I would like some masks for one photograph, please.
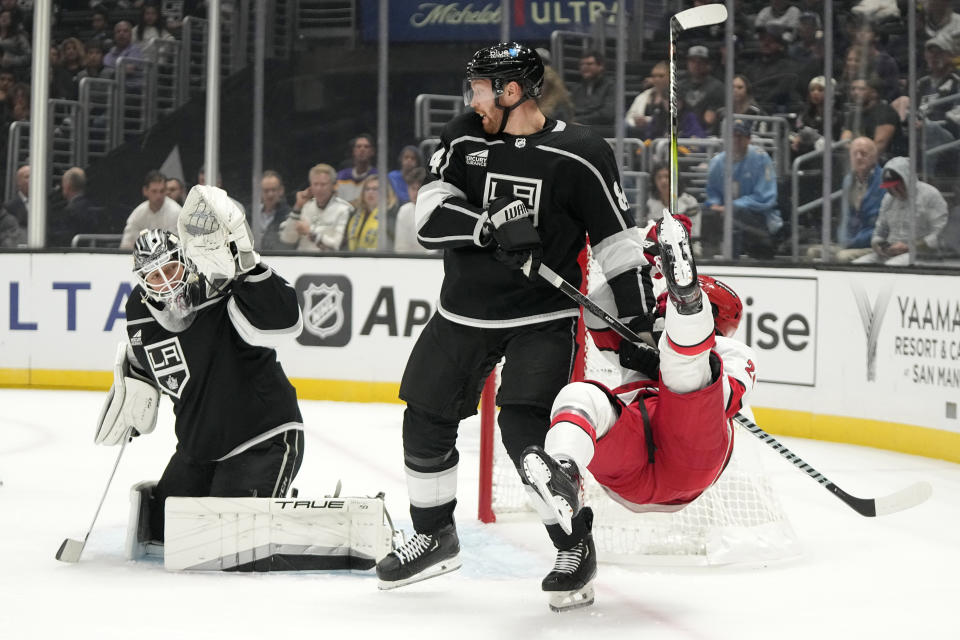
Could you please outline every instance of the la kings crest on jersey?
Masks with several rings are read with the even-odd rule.
[[[163,391],[175,397],[180,398],[186,385],[190,379],[190,372],[178,337],[173,337],[156,343],[144,345],[144,349],[147,355],[148,363]]]
[[[487,172],[484,187],[483,198],[486,204],[498,197],[507,196],[522,200],[533,217],[534,225],[538,227],[541,196],[543,185],[543,180],[539,178],[531,178],[492,172]]]

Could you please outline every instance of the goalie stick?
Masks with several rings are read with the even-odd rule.
[[[121,442],[121,446],[104,490],[86,534],[82,541],[69,538],[65,539],[59,548],[56,554],[56,559],[63,562],[72,563],[78,562],[85,547],[104,502],[127,443],[130,439],[130,430],[128,429]]]
[[[890,514],[916,506],[927,500],[932,494],[932,486],[927,482],[921,481],[888,495],[877,498],[860,498],[849,494],[779,442],[755,423],[741,413],[737,413],[734,418],[737,423],[779,453],[796,467],[804,472],[856,512],[866,517],[872,517]],[[641,337],[547,266],[540,264],[538,271],[542,278],[572,299],[585,309],[603,320],[622,337],[633,342],[642,342]]]
[[[675,14],[670,22],[669,62],[670,111],[670,211],[678,212],[678,112],[676,78],[677,41],[680,32],[724,22],[728,15],[726,7],[719,3],[713,3],[690,8]]]

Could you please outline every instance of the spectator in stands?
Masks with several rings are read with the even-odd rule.
[[[12,87],[17,82],[17,75],[13,68],[0,66],[0,102],[8,103]]]
[[[53,216],[50,222],[48,233],[48,247],[69,247],[72,243],[72,239],[78,234],[101,232],[102,222],[96,218],[96,210],[85,193],[86,183],[86,176],[84,170],[78,167],[72,167],[65,172],[61,179],[61,194],[65,202],[65,206]]]
[[[776,176],[772,161],[768,154],[757,147],[750,145],[752,130],[750,122],[739,118],[734,121],[732,146],[734,194],[733,205],[733,258],[737,259],[742,254],[761,259],[771,259],[775,252],[775,239],[783,224],[777,201],[778,194]],[[702,234],[704,241],[721,237],[722,221],[725,199],[724,186],[725,152],[721,152],[711,159],[708,170],[707,197],[703,205],[703,227]]]
[[[389,172],[388,177],[400,204],[408,203],[407,186],[404,177],[405,173],[412,169],[423,165],[423,159],[418,147],[411,145],[407,145],[402,149],[398,159],[400,168]]]
[[[9,213],[4,209],[0,209],[0,248],[13,248],[24,245],[27,243],[26,229],[20,225],[15,216]]]
[[[261,201],[260,206],[251,206],[252,216],[250,223],[253,234],[254,246],[256,250],[291,250],[295,248],[295,244],[282,241],[280,237],[280,226],[287,218],[291,208],[286,201],[284,185],[281,176],[276,171],[267,170],[263,172],[261,183]]]
[[[646,206],[646,218],[642,221],[638,220],[638,226],[642,227],[649,222],[661,219],[663,209],[668,208],[670,203],[670,168],[668,164],[657,164],[651,173],[650,182]],[[700,205],[696,198],[685,191],[684,181],[678,177],[678,206],[675,212],[687,216],[692,222],[690,238],[694,245],[694,249],[699,255],[700,249],[701,226]]]
[[[882,83],[875,74],[868,79],[857,79],[852,84],[852,107],[847,113],[841,138],[848,140],[861,136],[871,137],[877,146],[878,152],[881,159],[902,153],[905,147],[905,139],[897,112],[885,101],[877,96]]]
[[[686,79],[678,84],[678,95],[687,107],[695,113],[704,129],[708,131],[714,127],[716,122],[716,112],[725,102],[725,89],[722,82],[710,75],[710,53],[706,46],[696,45],[688,49],[686,60],[688,75]]]
[[[32,0],[29,3],[21,0],[0,0],[0,10],[5,10],[11,12],[14,25],[30,34],[30,25],[28,20],[28,16],[21,7],[20,5],[28,6],[32,4]]]
[[[849,147],[850,171],[843,180],[840,222],[837,231],[838,244],[828,246],[827,260],[847,263],[872,252],[870,245],[881,203],[886,191],[881,187],[883,170],[878,163],[876,144],[868,137],[858,137],[851,142]],[[810,247],[807,251],[808,258],[819,259],[824,257],[822,245]]]
[[[795,112],[801,103],[797,89],[799,66],[787,56],[785,33],[781,27],[772,25],[758,31],[759,55],[746,60],[742,65],[742,73],[751,79],[757,104],[771,114]]]
[[[10,92],[11,116],[11,121],[28,121],[30,114],[30,107],[31,95],[30,86],[22,82],[18,82],[13,85]]]
[[[791,60],[802,63],[816,57],[818,53],[817,49],[820,44],[823,35],[820,15],[813,12],[805,12],[800,15],[795,32],[794,41],[788,46],[787,55]]]
[[[204,185],[206,184],[205,175],[205,170],[202,166],[198,171],[197,180],[197,184]],[[228,195],[230,199],[238,208],[246,217],[246,208],[240,202]],[[223,189],[223,180],[222,173],[218,172],[216,187]]]
[[[931,106],[932,102],[960,93],[960,76],[955,71],[949,38],[946,34],[939,34],[926,41],[924,48],[924,57],[929,73],[917,82],[916,93],[920,103],[919,117],[915,121],[923,136],[922,144],[924,151],[954,141],[960,129],[960,100],[952,100]],[[903,127],[909,127],[909,96],[904,95],[896,99],[891,105],[898,114]],[[941,153],[930,157],[928,166],[932,165],[935,173],[942,173],[944,169],[956,160],[955,154]]]
[[[625,114],[625,119],[628,130],[628,137],[638,137],[646,140],[664,137],[669,131],[669,79],[668,75],[669,67],[667,61],[660,61],[655,64],[645,82],[648,87],[635,98]]]
[[[376,150],[374,138],[371,134],[363,133],[355,137],[350,143],[352,158],[352,163],[350,167],[340,170],[337,175],[337,185],[336,189],[338,196],[348,201],[353,201],[361,195],[361,184],[366,177],[377,173],[374,161]]]
[[[581,81],[571,92],[571,96],[574,107],[574,121],[580,124],[612,127],[614,122],[614,97],[615,89],[613,84],[605,75],[605,61],[601,53],[594,51],[586,52],[581,58],[579,65]]]
[[[952,0],[925,0],[923,4],[923,26],[926,37],[931,39],[941,34],[950,44],[950,53],[955,55],[960,52],[960,16],[954,10]]]
[[[419,190],[426,178],[426,170],[422,167],[415,167],[406,173],[404,177],[408,194],[408,201],[399,208],[397,215],[394,250],[398,252],[427,253],[436,253],[423,247],[417,239],[417,230],[415,214],[416,201]]]
[[[182,206],[185,198],[185,191],[183,182],[177,178],[172,177],[168,177],[165,184],[166,195],[178,204]]]
[[[52,73],[51,98],[71,100],[77,100],[78,92],[79,74],[84,68],[86,54],[84,46],[80,40],[71,36],[63,40],[60,46],[60,64],[53,66]]]
[[[0,65],[19,71],[23,77],[29,76],[29,68],[31,60],[31,48],[30,41],[19,22],[14,20],[13,13],[9,10],[0,10]]]
[[[806,105],[794,122],[794,127],[790,137],[791,149],[795,155],[805,154],[815,149],[822,148],[824,132],[824,104],[826,85],[825,76],[818,76],[810,80],[808,87]],[[843,117],[834,103],[832,140],[838,140],[842,131]],[[831,80],[836,91],[836,80]]]
[[[105,78],[110,76],[111,71],[103,65],[104,53],[100,40],[89,40],[85,47],[84,68],[77,75],[77,83],[79,88],[80,80],[87,77],[94,78]]]
[[[114,27],[114,45],[106,54],[103,59],[103,66],[113,71],[114,76],[116,72],[117,60],[122,57],[134,59],[143,59],[144,55],[140,45],[132,41],[132,26],[130,22],[125,20],[119,20]],[[130,71],[135,73],[135,68],[131,66]]]
[[[877,88],[878,96],[889,103],[902,94],[900,83],[900,72],[898,64],[890,54],[878,48],[878,39],[874,23],[870,20],[861,20],[854,33],[854,46],[859,48],[862,56],[861,67],[865,66],[878,77],[881,83]]]
[[[138,23],[132,30],[132,40],[143,47],[154,40],[175,41],[174,36],[167,30],[166,21],[162,14],[160,5],[157,0],[146,0],[141,6],[141,15]]]
[[[109,26],[109,12],[104,6],[98,6],[93,9],[90,26],[92,32],[87,41],[88,50],[91,41],[95,41],[99,44],[101,52],[109,51],[113,46],[112,32]]]
[[[153,170],[145,176],[142,192],[146,200],[135,208],[128,218],[122,236],[120,244],[120,249],[132,249],[140,231],[144,229],[163,229],[177,234],[177,221],[181,208],[176,202],[166,196],[166,178],[161,172]]]
[[[540,97],[536,99],[542,113],[549,118],[566,122],[573,122],[574,108],[570,94],[561,78],[552,65],[550,52],[543,48],[538,48],[537,51],[544,63],[544,78]]]
[[[29,200],[30,166],[25,164],[17,169],[16,176],[16,192],[12,198],[3,204],[3,210],[15,217],[21,227],[26,229],[27,225]]]
[[[309,187],[297,193],[294,206],[287,219],[280,225],[280,239],[295,246],[299,251],[336,251],[343,248],[346,227],[354,206],[334,193],[337,188],[337,171],[329,164],[318,164],[310,169],[308,176],[309,180]]]
[[[797,28],[801,14],[801,10],[787,1],[789,0],[770,0],[770,4],[762,8],[758,13],[755,20],[755,27],[764,29],[770,26],[774,26],[778,27],[784,31],[793,31]]]
[[[750,81],[744,74],[736,74],[732,82],[733,104],[733,115],[766,116],[766,112],[755,103]],[[720,107],[717,111],[717,124],[712,135],[722,136],[722,122],[725,117],[725,107]],[[754,122],[754,129],[755,133],[765,134],[769,129],[767,122]]]
[[[911,222],[911,206],[907,199],[907,183],[911,174],[907,157],[894,157],[884,165],[881,187],[888,190],[881,203],[876,225],[871,240],[872,252],[855,260],[855,264],[881,263],[892,266],[909,265],[909,247]],[[916,254],[919,259],[939,257],[941,246],[940,236],[948,221],[948,207],[943,197],[935,187],[917,179],[915,196],[916,220]]]
[[[397,209],[397,200],[392,188],[387,184],[387,207],[386,216],[381,216],[379,209],[379,178],[375,175],[369,175],[361,184],[361,196],[353,202],[354,210],[347,224],[346,237],[346,248],[351,251],[379,250],[386,251],[391,249],[394,240]],[[381,224],[387,224],[387,245],[382,247],[379,241],[380,232],[379,228]]]

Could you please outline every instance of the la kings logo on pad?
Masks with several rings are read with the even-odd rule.
[[[514,176],[488,172],[485,181],[483,199],[484,203],[488,203],[497,197],[506,196],[522,200],[533,217],[534,226],[538,226],[539,206],[541,198],[542,184],[541,179]]]
[[[184,357],[182,348],[177,337],[173,337],[144,347],[152,370],[163,391],[177,398],[181,398],[183,390],[190,378],[190,372]]]

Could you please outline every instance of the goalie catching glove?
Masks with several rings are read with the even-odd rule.
[[[137,377],[132,373],[127,355],[127,342],[121,342],[118,346],[115,360],[114,383],[109,391],[98,420],[94,443],[110,446],[120,444],[128,432],[134,436],[152,432],[156,426],[159,391],[150,381]]]
[[[486,230],[496,244],[496,259],[511,268],[520,269],[531,279],[536,276],[542,257],[542,243],[529,211],[521,200],[503,196],[495,199],[488,205]]]
[[[208,283],[208,296],[221,291],[236,277],[253,269],[260,261],[260,256],[254,249],[250,230],[243,213],[221,188],[198,184],[190,190],[178,219],[178,234],[186,256]]]

